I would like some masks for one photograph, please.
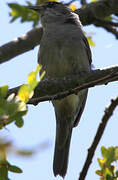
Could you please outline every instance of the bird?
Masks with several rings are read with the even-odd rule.
[[[91,51],[87,39],[84,34],[80,20],[78,15],[71,10],[68,6],[62,3],[50,1],[37,6],[28,6],[28,8],[33,10],[40,14],[41,22],[43,29],[43,33],[38,54],[38,61],[42,66],[42,70],[46,72],[45,76],[48,80],[57,78],[62,78],[70,76],[70,77],[77,74],[80,75],[91,71],[91,61],[92,63]],[[54,155],[53,164],[53,168],[54,176],[58,175],[64,178],[67,172],[69,152],[72,133],[73,128],[77,126],[79,122],[84,109],[88,93],[88,89],[85,89],[75,94],[70,95],[59,100],[51,100],[54,107],[56,119],[56,135]]]

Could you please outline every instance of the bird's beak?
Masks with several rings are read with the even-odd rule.
[[[33,10],[37,12],[40,12],[41,11],[43,7],[40,5],[41,6],[36,5],[38,6],[27,6],[27,8]]]

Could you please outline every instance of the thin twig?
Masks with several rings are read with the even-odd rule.
[[[116,107],[117,105],[118,107],[118,97],[117,97],[113,100],[112,98],[111,103],[106,109],[105,108],[104,114],[102,118],[101,123],[100,123],[95,136],[91,146],[88,150],[88,154],[84,165],[82,170],[80,174],[80,176],[78,180],[84,180],[86,176],[91,163],[92,163],[92,161],[94,154],[99,142],[100,142],[100,140],[103,134],[105,129],[108,122],[108,121],[112,115]]]

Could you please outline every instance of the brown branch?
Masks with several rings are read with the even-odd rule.
[[[104,19],[104,18],[113,14],[118,14],[118,1],[116,0],[101,0],[96,2],[90,3],[88,4],[79,9],[75,10],[76,13],[79,14],[80,19],[83,25],[87,25],[94,24],[95,20],[96,22],[96,17],[98,17],[100,19]]]
[[[110,67],[100,70],[100,69],[92,71],[88,73],[84,73],[80,75],[80,74],[69,77],[65,77],[61,79],[61,78],[49,80],[45,80],[41,81],[37,87],[36,86],[35,92],[33,98],[27,103],[37,105],[39,102],[52,100],[56,99],[60,99],[65,97],[71,94],[75,94],[79,91],[88,88],[93,87],[97,85],[101,85],[109,83],[109,82],[118,81],[118,66],[114,66],[116,67]],[[15,87],[17,88],[10,89],[8,95],[12,93],[13,93],[17,94],[19,87]]]
[[[43,30],[41,27],[38,27],[28,32],[24,35],[4,45],[0,47],[0,63],[6,62],[7,61],[14,57],[19,55],[32,49],[37,45],[39,44],[42,36]]]
[[[32,49],[37,45],[39,44],[43,33],[42,28],[36,28],[27,33],[24,36],[17,38],[17,40],[12,41],[0,47],[0,63],[6,62],[12,58],[16,57],[18,55],[28,51]],[[83,25],[87,25],[94,24],[96,25],[96,21],[95,17],[97,17],[101,19],[103,19],[108,16],[112,14],[114,14],[118,15],[118,1],[116,0],[103,0],[96,2],[87,4],[83,6],[79,9],[75,11],[79,16],[81,21]],[[112,31],[109,29],[110,30],[108,31],[113,33],[113,29]],[[102,25],[101,27],[103,27]],[[115,35],[115,32],[114,33]]]
[[[113,33],[116,38],[117,40],[118,38],[118,30],[117,32],[118,23],[110,21],[108,21],[95,17],[96,21],[94,24],[98,27],[102,27],[107,31],[112,33],[112,35]]]
[[[105,129],[108,122],[108,121],[112,115],[116,107],[117,105],[118,107],[118,96],[117,98],[113,100],[112,98],[111,103],[106,109],[105,108],[104,114],[102,118],[101,123],[100,123],[95,136],[91,146],[88,150],[88,154],[84,165],[82,170],[80,174],[79,180],[84,180],[86,176],[91,163],[92,163],[92,161],[94,154],[99,142],[100,142],[100,140],[103,134]]]

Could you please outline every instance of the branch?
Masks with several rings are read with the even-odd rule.
[[[99,85],[108,84],[109,82],[118,81],[118,66],[114,66],[116,67],[107,67],[109,68],[95,70],[88,73],[84,73],[72,76],[61,78],[49,80],[46,79],[41,81],[37,87],[36,86],[35,92],[33,98],[27,103],[37,105],[39,102],[52,100],[59,99],[63,98],[71,94],[76,94],[77,92],[87,88],[93,87],[97,85]],[[17,94],[18,90],[20,86],[15,88],[9,90],[9,91],[8,95],[12,93],[13,93]]]
[[[109,21],[97,18],[98,17],[95,17],[96,21],[94,24],[98,27],[102,27],[107,31],[112,33],[112,35],[113,33],[117,40],[118,38],[118,33],[117,26],[118,28],[118,23],[116,22]]]
[[[99,1],[90,3],[86,5],[79,9],[75,10],[75,14],[76,13],[78,14],[83,25],[87,25],[94,24],[96,21],[96,17],[98,17],[100,19],[104,19],[104,18],[113,14],[118,14],[118,1],[116,0],[101,0]]]
[[[28,32],[24,35],[0,47],[0,63],[6,62],[7,61],[23,53],[33,49],[35,46],[39,44],[43,33],[43,31],[42,27],[38,27]]]
[[[12,58],[16,57],[18,55],[28,51],[32,49],[37,45],[39,44],[41,39],[42,35],[43,32],[41,27],[37,28],[36,28],[27,33],[23,36],[18,38],[17,39],[6,44],[0,47],[0,63],[6,62]],[[118,1],[116,0],[103,0],[87,4],[83,6],[79,9],[74,11],[79,15],[81,21],[83,25],[88,25],[92,24],[96,25],[96,17],[100,18],[98,19],[103,19],[106,17],[111,15],[112,14],[118,15]],[[109,30],[109,32],[113,32],[111,31]],[[102,24],[101,26],[103,27]]]
[[[112,115],[116,107],[117,105],[118,107],[118,96],[117,98],[113,100],[112,98],[111,103],[106,109],[105,108],[104,114],[102,118],[101,123],[100,123],[95,136],[93,142],[91,146],[88,150],[88,154],[84,165],[81,173],[80,174],[79,180],[84,180],[87,174],[89,167],[92,162],[93,157],[96,149],[101,138],[104,132],[106,126],[108,122],[108,121]]]

